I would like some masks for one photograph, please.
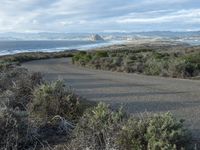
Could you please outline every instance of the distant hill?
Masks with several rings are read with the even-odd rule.
[[[153,36],[168,37],[178,37],[193,36],[200,36],[200,31],[196,31],[184,32],[178,32],[164,31],[152,31],[150,32],[140,32],[138,33],[134,32],[131,34],[138,34],[146,36]]]
[[[153,31],[149,32],[100,32],[99,34],[95,34],[92,36],[91,37],[91,33],[49,33],[45,32],[37,33],[17,33],[13,32],[4,33],[0,33],[0,40],[85,40],[100,41],[104,40],[104,37],[106,40],[106,37],[112,37],[112,39],[120,39],[123,37],[160,37],[173,38],[196,37],[200,37],[200,31],[179,32],[166,31]],[[100,33],[101,35],[101,36],[99,35]]]
[[[96,34],[94,36],[93,34],[90,38],[91,41],[104,41],[104,40],[100,35]]]

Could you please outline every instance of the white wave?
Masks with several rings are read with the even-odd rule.
[[[6,50],[1,50],[0,52],[0,56],[6,55],[10,55],[19,53],[30,52],[57,52],[62,51],[75,49],[80,50],[89,50],[95,48],[107,46],[111,45],[124,43],[126,41],[109,41],[107,42],[100,42],[92,44],[81,45],[77,45],[76,47],[76,45],[64,47],[50,48],[33,49],[22,49]]]

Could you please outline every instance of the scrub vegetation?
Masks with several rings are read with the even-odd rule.
[[[185,48],[183,47],[174,49],[168,48],[161,50],[159,49],[163,48],[149,47],[141,48],[129,47],[119,48],[115,47],[117,48],[111,50],[106,48],[102,50],[93,51],[85,52],[81,52],[74,54],[72,62],[75,64],[96,69],[108,70],[113,71],[132,73],[136,73],[148,75],[161,76],[179,78],[198,78],[200,75],[200,47],[193,47]]]
[[[16,150],[27,149],[53,149],[58,150],[62,149],[77,150],[81,149],[102,150],[111,149],[122,150],[162,150],[160,149],[173,150],[192,149],[190,133],[185,127],[182,120],[177,120],[171,113],[148,115],[143,114],[142,117],[129,115],[124,112],[122,108],[118,110],[112,110],[107,104],[103,103],[96,104],[96,103],[88,101],[78,96],[61,81],[51,82],[51,83],[44,81],[40,73],[29,73],[26,69],[18,67],[14,65],[1,65],[0,76],[0,149],[12,149]],[[96,57],[100,57],[108,55],[104,52],[96,53]]]
[[[133,73],[133,72],[151,75],[167,76],[185,78],[198,77],[200,73],[200,54],[198,48],[189,48],[182,51],[159,51],[144,47],[146,48],[133,49],[102,50],[85,52],[83,51],[70,53],[66,52],[60,53],[38,53],[18,54],[11,56],[2,56],[0,66],[0,149],[9,150],[37,149],[52,150],[78,150],[82,149],[97,150],[188,150],[196,148],[193,142],[191,133],[184,125],[184,121],[176,119],[170,112],[166,113],[134,115],[126,114],[123,109],[113,110],[108,104],[91,102],[77,95],[61,81],[49,82],[45,81],[40,73],[31,73],[26,69],[15,65],[21,62],[39,59],[50,58],[69,57],[73,56],[72,60],[74,64],[93,68]]]
[[[68,51],[54,52],[32,52],[22,53],[11,55],[0,56],[0,67],[2,63],[3,64],[14,64],[12,63],[16,64],[29,61],[34,60],[44,59],[57,58],[68,57],[72,57],[73,55],[76,51],[77,50],[66,50]]]

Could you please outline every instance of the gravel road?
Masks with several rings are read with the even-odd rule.
[[[53,80],[62,79],[69,86],[73,88],[76,93],[90,100],[95,101],[102,101],[111,104],[111,106],[116,107],[123,105],[126,111],[130,113],[139,114],[143,112],[165,112],[169,111],[175,114],[176,117],[186,119],[186,125],[192,130],[195,137],[200,137],[200,81],[167,78],[148,76],[133,74],[121,73],[97,70],[88,69],[72,65],[70,58],[63,58],[61,59],[55,59],[41,60],[33,61],[22,64],[22,66],[27,68],[31,71],[38,71],[43,73],[46,80]]]

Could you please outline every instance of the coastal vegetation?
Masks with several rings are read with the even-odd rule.
[[[89,101],[79,96],[61,81],[49,82],[45,81],[40,73],[30,73],[28,70],[17,65],[22,62],[31,60],[66,57],[71,57],[74,64],[92,68],[132,73],[134,72],[143,74],[187,78],[199,77],[200,73],[200,54],[198,48],[189,48],[179,51],[156,50],[151,47],[147,48],[129,49],[122,48],[113,50],[107,49],[92,51],[79,51],[52,53],[26,53],[0,57],[0,140],[0,149],[42,149],[47,150],[51,149],[60,150],[77,150],[81,149],[102,150],[110,149],[123,150],[159,150],[163,149],[170,150],[186,150],[195,149],[191,132],[186,127],[183,120],[176,119],[170,112],[153,114],[142,113],[141,115],[135,115],[127,114],[122,108],[114,109],[107,104],[101,102],[99,103]]]
[[[68,51],[54,52],[34,52],[22,53],[11,55],[0,56],[0,65],[3,64],[16,64],[28,61],[35,60],[44,59],[57,58],[68,57],[72,57],[73,55],[76,51],[77,50],[70,50],[72,51],[68,50],[70,51],[66,50]]]
[[[190,135],[187,130],[183,126],[183,122],[175,119],[170,113],[162,114],[156,114],[152,116],[144,115],[141,117],[129,116],[120,109],[116,111],[111,110],[108,105],[103,103],[99,103],[96,107],[90,109],[84,113],[82,117],[77,125],[75,129],[75,137],[72,141],[72,143],[76,148],[81,149],[88,149],[86,148],[97,150],[113,149],[120,150],[147,150],[166,149],[170,150],[185,149],[190,149]]]
[[[87,149],[102,150],[106,149],[133,150],[139,150],[172,149],[176,150],[187,149],[192,149],[191,139],[191,135],[184,125],[183,120],[179,120],[173,117],[172,113],[158,114],[145,114],[138,116],[133,116],[124,112],[122,108],[114,110],[108,105],[104,103],[97,104],[93,102],[85,100],[77,95],[61,81],[49,82],[45,81],[40,73],[31,73],[26,69],[13,65],[2,65],[0,72],[0,149],[58,149]],[[102,52],[96,53],[96,57],[106,56],[108,53]]]
[[[106,48],[94,51],[83,52],[76,53],[73,57],[72,62],[77,65],[88,67],[95,69],[98,69],[114,71],[132,73],[136,73],[148,75],[161,76],[179,78],[198,78],[200,75],[200,54],[199,47],[191,47],[187,48],[183,47],[174,49],[165,47],[161,51],[162,47],[157,48],[155,47],[151,47],[139,48],[131,47],[127,48],[126,45],[124,48],[120,48],[116,47],[117,48],[111,50]]]
[[[59,137],[61,141],[66,141],[70,136],[71,132],[74,128],[76,124],[86,108],[89,108],[94,104],[82,99],[76,95],[60,81],[57,81],[52,83],[48,83],[43,80],[40,73],[29,73],[26,69],[12,66],[5,67],[0,70],[0,138],[0,149],[36,149],[47,148],[50,146],[47,144],[59,143],[60,141],[55,141],[55,139]]]

